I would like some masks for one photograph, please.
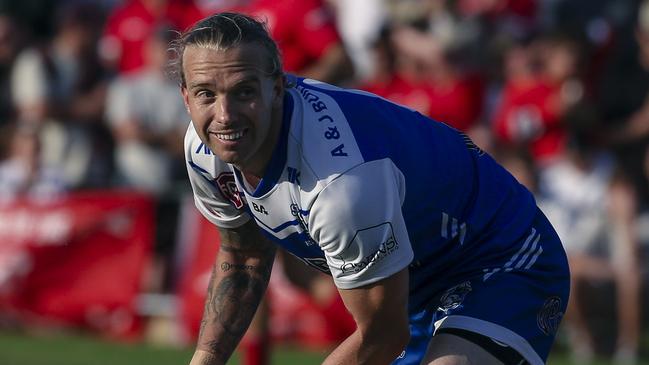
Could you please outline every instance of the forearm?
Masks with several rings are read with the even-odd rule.
[[[407,311],[407,299],[409,274],[408,269],[404,268],[399,272],[378,282],[359,288],[339,291],[346,306],[353,316],[357,326],[356,331],[350,336],[328,356],[324,363],[328,365],[339,364],[390,364],[397,358],[406,347],[410,339],[410,334]]]
[[[270,275],[274,258],[274,249],[266,245],[260,244],[261,247],[241,247],[228,243],[222,244],[219,255],[213,269],[208,291],[195,355],[191,365],[202,365],[225,364],[232,354],[248,327],[265,292]]]
[[[323,363],[323,365],[328,365],[347,364],[354,365],[369,364],[376,365],[392,363],[399,355],[402,350],[392,345],[369,339],[364,336],[358,329],[344,341],[333,351],[329,355]]]

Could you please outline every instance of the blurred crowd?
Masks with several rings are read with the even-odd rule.
[[[649,0],[113,0],[0,0],[0,205],[18,198],[49,199],[76,190],[126,188],[150,193],[158,199],[158,251],[163,254],[173,253],[179,199],[192,191],[187,183],[182,141],[189,119],[176,83],[167,76],[168,45],[180,32],[208,14],[229,10],[243,11],[265,19],[281,50],[286,71],[344,86],[366,90],[404,105],[467,133],[476,143],[495,157],[536,195],[541,206],[556,227],[569,253],[573,278],[573,293],[566,322],[568,340],[577,360],[588,363],[598,349],[598,332],[593,330],[585,298],[604,283],[613,283],[615,317],[613,354],[620,363],[635,363],[642,326],[641,314],[649,228]]]

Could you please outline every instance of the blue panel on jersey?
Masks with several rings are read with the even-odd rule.
[[[462,133],[444,124],[430,119],[414,111],[370,94],[300,82],[305,86],[327,94],[335,100],[344,114],[365,161],[389,158],[405,177],[406,191],[402,211],[415,256],[411,270],[411,304],[420,306],[435,288],[446,284],[436,280],[443,273],[446,279],[472,272],[501,259],[500,254],[523,241],[537,210],[531,194],[489,156],[479,149]],[[451,268],[449,262],[455,263]]]
[[[307,234],[303,232],[299,233],[293,233],[282,239],[276,237],[264,230],[261,232],[272,241],[283,247],[286,250],[296,256],[306,260],[325,257],[323,252],[317,244],[306,245],[306,244],[310,239]]]

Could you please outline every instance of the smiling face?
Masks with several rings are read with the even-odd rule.
[[[261,177],[269,160],[281,128],[283,92],[283,76],[270,76],[270,64],[266,49],[259,43],[243,43],[225,50],[191,45],[185,48],[182,58],[185,83],[181,90],[196,131],[201,140],[223,161],[235,165],[239,170]]]

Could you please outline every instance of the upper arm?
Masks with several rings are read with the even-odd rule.
[[[401,207],[405,194],[405,182],[403,175],[389,159],[366,162],[347,172],[332,182],[320,193],[310,212],[309,220],[312,236],[324,253],[336,286],[342,289],[351,289],[374,283],[393,275],[405,268],[409,265],[414,256],[402,212]]]
[[[266,260],[274,258],[276,247],[270,240],[263,235],[258,227],[252,219],[240,226],[235,228],[226,228],[218,227],[221,240],[220,247],[220,251],[239,261],[244,261],[247,259],[254,258]]]
[[[354,289],[339,289],[340,294],[347,308],[353,316],[359,329],[365,336],[392,337],[403,338],[408,336],[408,316],[407,312],[408,294],[408,269],[406,268],[391,276],[374,283]]]

